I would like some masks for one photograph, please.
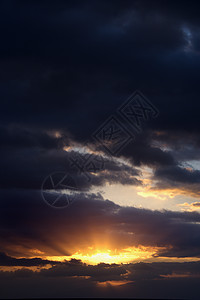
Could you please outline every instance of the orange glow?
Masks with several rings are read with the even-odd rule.
[[[157,252],[157,248],[155,247],[145,247],[142,246],[138,247],[131,247],[121,250],[120,253],[116,253],[116,251],[111,251],[110,249],[104,250],[97,249],[92,251],[87,251],[91,253],[84,253],[80,250],[70,256],[50,257],[45,257],[48,259],[57,260],[61,261],[65,260],[70,261],[68,260],[74,259],[81,260],[82,262],[94,265],[101,263],[106,263],[110,264],[115,263],[119,264],[122,263],[126,263],[139,261],[147,259],[149,259]]]
[[[145,198],[152,197],[161,200],[167,200],[169,198],[174,198],[175,196],[180,194],[180,191],[175,189],[158,190],[155,190],[151,188],[152,189],[148,189],[141,191],[139,191],[138,194],[139,195]]]
[[[104,282],[98,282],[97,285],[101,287],[109,287],[110,285],[113,286],[119,286],[129,283],[134,282],[132,281],[106,281]]]
[[[145,198],[152,197],[161,200],[168,200],[169,198],[171,199],[179,195],[189,196],[194,198],[198,198],[199,199],[200,194],[199,189],[197,184],[194,184],[192,190],[189,186],[183,187],[170,188],[162,189],[157,189],[154,187],[153,186],[153,182],[150,180],[143,179],[143,183],[147,184],[145,185],[147,186],[137,188],[138,191],[137,194]]]

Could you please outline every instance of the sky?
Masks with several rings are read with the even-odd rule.
[[[1,97],[0,122],[0,276],[0,299],[22,298],[115,297],[123,298],[198,299],[200,278],[200,132],[199,112],[200,32],[199,5],[197,1],[180,1],[110,0],[80,1],[10,0],[0,2],[0,24],[1,32],[0,55],[0,93]]]

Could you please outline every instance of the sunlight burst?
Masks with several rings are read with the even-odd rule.
[[[65,260],[70,261],[68,260],[74,259],[81,260],[82,262],[94,265],[101,263],[107,263],[109,264],[116,263],[116,264],[133,262],[147,260],[145,259],[150,259],[157,251],[157,247],[145,247],[141,246],[139,247],[131,247],[124,249],[119,252],[115,251],[111,251],[110,249],[105,250],[101,250],[99,249],[93,250],[93,253],[86,253],[83,251],[78,251],[72,255],[71,256],[51,257],[46,257],[49,259],[57,260],[61,261]]]

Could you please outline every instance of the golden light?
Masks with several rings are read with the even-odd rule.
[[[129,281],[123,280],[125,281],[121,280],[123,281],[113,281],[97,282],[97,284],[100,288],[101,287],[118,286],[120,286],[130,283],[134,282],[133,281]]]
[[[175,189],[157,190],[152,188],[146,187],[146,188],[142,190],[140,187],[140,191],[137,192],[138,195],[143,197],[146,198],[152,197],[161,200],[166,200],[170,198],[171,199],[180,194],[180,190],[176,189]]]
[[[61,261],[65,260],[70,261],[68,260],[74,259],[81,260],[82,262],[94,265],[101,263],[107,263],[109,264],[116,263],[116,264],[133,262],[146,260],[151,258],[157,252],[157,248],[155,247],[145,247],[141,246],[139,247],[130,247],[122,250],[118,253],[117,251],[111,251],[110,249],[104,250],[97,249],[92,252],[90,251],[87,253],[81,251],[77,251],[77,252],[70,256],[60,257],[49,257],[48,255],[47,259],[57,260]]]

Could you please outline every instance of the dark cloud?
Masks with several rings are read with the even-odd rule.
[[[2,38],[1,57],[5,59],[1,70],[2,84],[2,96],[5,101],[3,111],[8,113],[8,118],[2,113],[2,121],[17,122],[48,127],[69,129],[80,139],[95,129],[99,122],[103,121],[135,88],[139,88],[146,93],[161,111],[161,118],[155,125],[160,127],[171,126],[182,126],[185,119],[185,114],[189,115],[193,107],[193,123],[198,125],[194,111],[198,111],[198,102],[195,101],[197,84],[195,77],[198,73],[197,69],[192,67],[192,53],[187,55],[182,51],[186,45],[185,34],[182,28],[184,24],[184,18],[178,20],[161,11],[163,7],[152,12],[147,2],[139,3],[135,1],[115,4],[97,1],[94,5],[88,2],[72,4],[61,2],[57,4],[42,2],[33,2],[29,4],[11,1],[9,5],[3,4],[1,23],[5,29]],[[183,97],[192,99],[192,107],[183,101]],[[80,127],[74,120],[79,120]],[[174,10],[169,3],[170,11]],[[196,68],[199,63],[197,57]],[[154,4],[151,9],[156,9]]]
[[[28,259],[24,258],[18,258],[11,257],[7,255],[4,253],[0,253],[0,266],[27,266],[25,267],[34,266],[42,266],[50,264],[56,264],[60,263],[56,261],[45,260],[40,258],[32,258]]]
[[[185,128],[181,131],[172,130],[168,131],[152,132],[150,136],[151,141],[155,143],[159,147],[167,147],[170,155],[172,155],[175,159],[181,163],[190,160],[199,160],[199,151],[200,141],[198,132],[194,131],[189,131]]]
[[[6,148],[7,151],[7,149],[11,150],[15,150],[19,148],[23,149],[30,148],[38,148],[41,150],[56,149],[60,149],[65,146],[69,146],[69,138],[66,137],[68,136],[61,136],[63,135],[57,137],[53,136],[53,132],[48,134],[47,132],[42,132],[42,130],[36,130],[28,128],[19,127],[18,125],[12,125],[7,127],[2,127],[0,128],[0,132],[1,146]]]
[[[152,144],[152,140],[151,135],[148,131],[144,131],[144,132],[136,136],[135,140],[131,144],[127,146],[123,149],[122,154],[123,155],[131,159],[134,166],[135,165],[145,165],[153,167],[166,166],[172,166],[177,164],[177,161],[169,151],[163,151],[159,146],[155,146]]]
[[[176,166],[175,166],[170,167],[169,165],[169,167],[157,169],[155,172],[155,178],[158,179],[162,180],[171,181],[172,183],[172,185],[178,183],[187,184],[196,184],[200,182],[200,171],[196,170],[190,170]]]
[[[192,206],[196,207],[200,207],[200,202],[195,202],[191,204],[193,205]]]
[[[199,191],[200,171],[196,170],[185,168],[178,166],[168,166],[166,167],[161,167],[155,170],[155,172],[153,177],[154,185],[153,190],[166,190],[170,189],[172,190],[179,191],[180,194],[183,194],[197,198],[199,198]]]
[[[98,154],[93,154],[91,158],[87,163],[87,157],[90,153],[82,154],[77,151],[64,151],[61,146],[64,142],[62,138],[49,138],[47,134],[47,143],[43,138],[43,145],[47,149],[37,145],[39,135],[36,134],[35,140],[31,141],[31,137],[30,133],[22,143],[26,143],[26,147],[21,146],[21,141],[17,140],[8,143],[12,143],[12,147],[5,146],[0,150],[1,158],[0,157],[2,167],[0,175],[1,181],[0,186],[3,188],[13,188],[36,189],[40,189],[45,178],[52,173],[62,172],[63,176],[69,173],[74,179],[78,188],[82,189],[83,188],[88,189],[93,186],[99,186],[103,185],[107,182],[112,183],[118,183],[130,185],[142,185],[140,178],[141,173],[133,166],[128,166],[125,162],[123,163],[108,157],[104,157]],[[34,146],[30,147],[29,142],[33,142]],[[13,147],[15,147],[15,151],[12,151]]]
[[[59,265],[61,266],[57,266],[50,268],[52,269],[45,269],[41,271],[41,275],[46,276],[54,277],[71,276],[88,276],[92,277],[92,280],[103,282],[103,281],[112,280],[118,280],[122,277],[121,276],[127,273],[126,269],[123,265],[111,264],[112,265],[102,263],[94,266],[84,264],[75,260],[71,260],[70,262],[66,262]]]
[[[23,124],[34,127],[43,132],[47,129],[58,129],[66,131],[79,140],[90,139],[90,135],[107,116],[112,113],[135,88],[140,88],[160,110],[160,117],[154,122],[148,122],[149,128],[182,128],[188,115],[188,130],[192,128],[199,128],[198,121],[198,101],[195,101],[198,92],[195,78],[198,73],[197,68],[193,68],[192,53],[186,54],[183,50],[187,44],[185,34],[183,30],[186,4],[182,3],[178,9],[169,3],[162,6],[155,1],[150,5],[145,1],[128,1],[124,4],[120,1],[108,3],[104,1],[91,4],[88,0],[84,4],[78,1],[75,3],[59,1],[56,5],[51,2],[32,2],[28,4],[23,1],[10,1],[9,4],[2,3],[2,15],[1,22],[4,28],[1,51],[2,67],[0,76],[2,80],[1,88],[3,103],[2,115],[1,119],[3,123]],[[127,155],[132,156],[135,164],[173,164],[173,158],[169,154],[144,142],[127,149]],[[23,144],[26,135],[30,135],[26,141],[29,146],[38,144],[42,147],[56,147],[60,140],[56,141],[42,133],[36,137],[35,129],[27,132],[26,127],[20,134],[18,129],[11,128],[3,133],[2,142],[12,143],[14,134],[16,142]],[[194,13],[195,9],[190,7],[188,12]],[[198,58],[194,65],[198,66]]]
[[[133,294],[138,297],[143,297],[162,298],[167,296],[169,298],[183,298],[198,299],[199,271],[199,262],[193,263],[148,263],[126,264],[119,265],[115,264],[100,264],[95,266],[87,265],[75,260],[71,260],[48,269],[36,272],[26,269],[17,270],[13,272],[0,272],[1,284],[1,294],[14,297],[28,297],[33,294],[35,297],[43,295],[47,297],[58,295],[61,297],[68,297],[72,295],[84,297],[94,296],[109,297],[113,296],[120,297],[128,297]],[[125,284],[117,287],[108,283],[104,288],[99,287],[98,283],[104,283],[111,281],[119,282],[124,281]],[[22,289],[24,277],[26,280],[26,285]],[[13,289],[6,290],[9,285]],[[14,289],[15,295],[12,293]]]

